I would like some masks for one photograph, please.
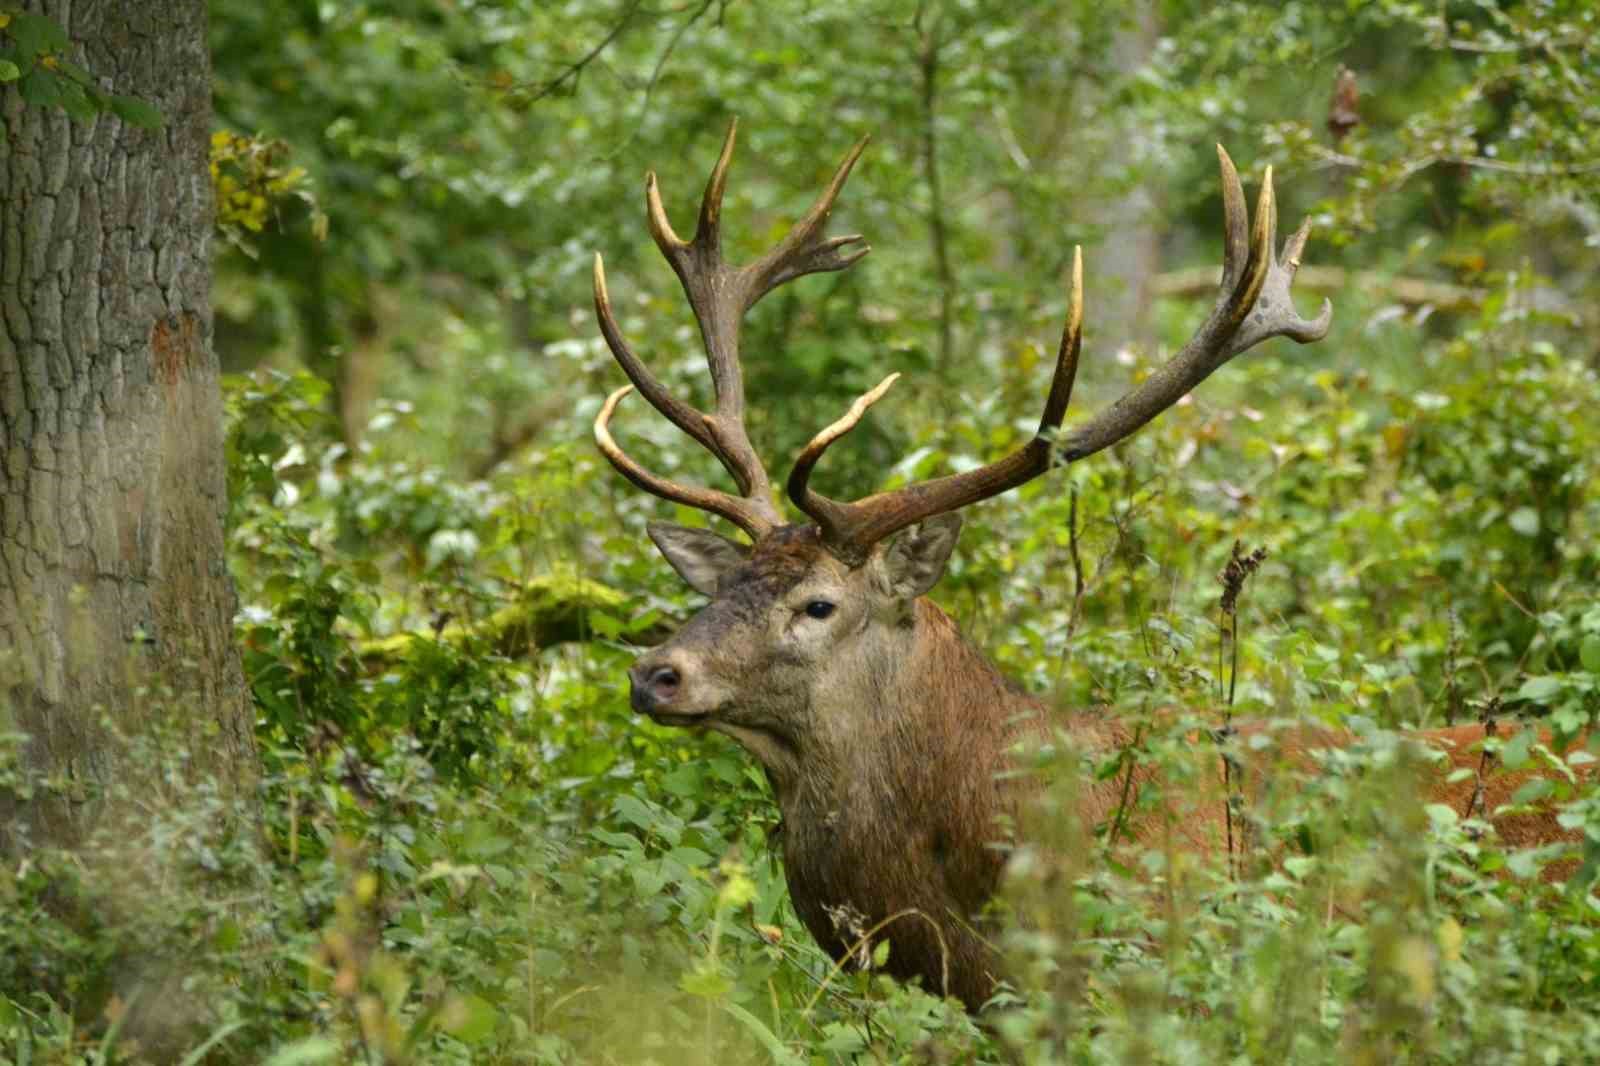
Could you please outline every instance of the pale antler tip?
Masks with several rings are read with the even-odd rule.
[[[1330,298],[1324,297],[1317,319],[1313,319],[1313,329],[1316,333],[1316,340],[1326,335],[1331,325],[1333,310],[1333,306]]]
[[[1081,328],[1084,298],[1083,293],[1083,258],[1081,246],[1074,246],[1074,252],[1070,291],[1070,305],[1066,330],[1075,336]]]
[[[618,388],[608,395],[593,423],[593,432],[596,442],[606,454],[619,450],[609,431],[608,424],[619,402],[634,390],[634,386],[630,384]]]
[[[684,243],[677,235],[668,218],[660,195],[659,188],[654,171],[649,171],[646,177],[647,226],[652,236],[664,254],[670,256],[670,249],[675,249]]]
[[[1264,170],[1262,184],[1258,199],[1256,224],[1260,231],[1264,240],[1270,241],[1274,236],[1276,225],[1276,213],[1275,192],[1273,182],[1273,167],[1269,164]],[[1267,248],[1265,253],[1270,254],[1271,249]]]

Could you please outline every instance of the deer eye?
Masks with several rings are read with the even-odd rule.
[[[824,600],[812,600],[805,604],[804,611],[807,616],[819,620],[828,618],[835,610],[835,604]]]

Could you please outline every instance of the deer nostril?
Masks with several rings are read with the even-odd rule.
[[[656,659],[652,661],[637,662],[629,669],[630,689],[630,702],[634,710],[640,713],[654,715],[658,713],[674,714],[679,712],[674,706],[684,693],[684,677],[676,665]]]
[[[681,682],[681,678],[677,670],[669,665],[663,665],[651,672],[646,683],[649,690],[657,699],[663,699],[670,698],[677,690]]]

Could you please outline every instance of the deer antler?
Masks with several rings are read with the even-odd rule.
[[[821,235],[834,203],[867,141],[863,137],[850,151],[812,207],[772,249],[742,268],[723,262],[720,231],[721,206],[736,135],[737,122],[731,123],[719,158],[707,183],[693,240],[683,241],[673,230],[662,205],[654,172],[646,177],[647,218],[651,235],[679,278],[701,331],[715,394],[715,414],[706,414],[673,397],[637,358],[621,334],[610,306],[601,256],[595,254],[594,296],[597,319],[608,346],[632,384],[610,394],[594,423],[595,439],[605,457],[628,479],[649,493],[723,516],[756,540],[784,522],[772,499],[770,478],[750,443],[744,420],[745,401],[738,337],[744,314],[774,287],[807,274],[841,270],[852,265],[870,251],[858,234],[825,239]],[[618,403],[635,387],[662,414],[715,456],[735,480],[740,495],[678,483],[650,473],[623,452],[610,434],[608,423]]]
[[[1225,244],[1223,278],[1217,304],[1194,336],[1170,361],[1086,423],[1063,436],[1057,433],[1071,394],[1081,346],[1082,296],[1082,249],[1075,250],[1070,305],[1051,387],[1036,437],[1012,453],[979,469],[911,485],[846,504],[810,490],[809,479],[816,463],[829,446],[856,425],[869,407],[886,393],[896,374],[857,400],[845,416],[816,435],[801,452],[786,485],[790,500],[819,526],[825,546],[844,562],[859,566],[874,545],[895,532],[930,517],[955,510],[1019,486],[1051,468],[1088,456],[1129,436],[1192,389],[1232,357],[1269,338],[1283,335],[1305,344],[1325,337],[1331,322],[1332,306],[1326,299],[1316,320],[1302,319],[1293,308],[1289,290],[1311,227],[1307,219],[1275,257],[1276,208],[1270,167],[1266,170],[1252,228],[1237,172],[1227,153],[1218,145],[1224,201]]]

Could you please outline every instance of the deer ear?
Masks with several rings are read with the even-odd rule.
[[[942,575],[957,541],[962,522],[959,514],[949,513],[931,517],[901,533],[884,550],[882,562],[891,592],[898,598],[909,600],[925,593],[935,585]]]
[[[671,566],[688,585],[707,596],[715,596],[719,578],[727,571],[744,562],[749,549],[710,530],[660,522],[647,523],[648,534]]]

